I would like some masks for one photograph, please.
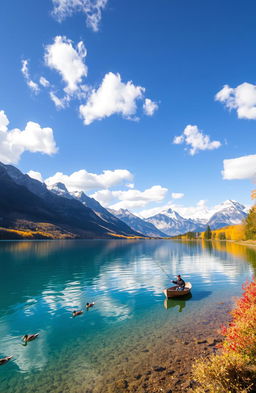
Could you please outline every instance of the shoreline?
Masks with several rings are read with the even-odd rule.
[[[163,348],[156,349],[156,353],[148,353],[152,358],[152,366],[148,367],[144,370],[139,369],[135,370],[130,374],[127,373],[118,379],[109,384],[105,385],[104,389],[97,389],[90,392],[107,393],[181,393],[189,391],[195,384],[192,379],[191,369],[194,361],[200,358],[208,358],[212,353],[216,353],[218,344],[222,341],[222,337],[219,331],[222,325],[228,323],[230,319],[229,313],[233,306],[233,302],[228,302],[216,303],[216,310],[209,313],[205,320],[200,320],[196,325],[196,333],[190,334],[189,327],[180,329],[182,330],[174,337],[170,331],[170,338]]]

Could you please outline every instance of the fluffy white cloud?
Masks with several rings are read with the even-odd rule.
[[[248,155],[246,156],[242,156],[237,158],[224,160],[223,163],[224,168],[222,172],[222,174],[223,178],[228,180],[237,179],[256,179],[256,155]]]
[[[122,83],[120,75],[110,72],[104,76],[102,83],[98,89],[92,91],[85,105],[80,105],[80,113],[84,121],[85,126],[91,124],[93,121],[108,117],[114,114],[121,114],[126,118],[130,118],[136,113],[137,109],[136,100],[142,98],[145,90],[142,86],[136,86],[130,81],[126,83]]]
[[[226,85],[215,95],[215,100],[224,103],[227,108],[231,110],[234,109],[237,111],[238,118],[251,119],[256,119],[256,85],[255,85],[246,82],[239,85],[236,88],[232,88]]]
[[[0,112],[0,131],[5,132],[7,131],[8,127],[9,121],[4,111],[2,109]]]
[[[147,98],[146,98],[144,102],[143,107],[145,114],[149,116],[152,116],[158,108],[158,104],[157,103],[152,101],[151,99]]]
[[[173,199],[179,199],[184,197],[184,193],[172,193],[171,195]]]
[[[64,36],[56,36],[53,44],[46,46],[44,59],[47,66],[57,71],[61,76],[63,80],[66,84],[65,91],[66,93],[71,95],[76,93],[80,90],[80,86],[82,82],[83,78],[87,76],[88,69],[84,62],[87,52],[85,47],[82,41],[79,42],[76,47],[73,47],[73,42]]]
[[[176,136],[173,140],[174,145],[175,144],[180,144],[184,143],[189,146],[190,146],[189,151],[190,155],[195,155],[198,151],[203,150],[211,150],[219,148],[222,144],[218,141],[211,141],[209,136],[200,131],[196,125],[187,125],[184,130],[182,134],[180,136]]]
[[[106,6],[108,0],[52,0],[54,5],[53,14],[59,22],[63,20],[68,16],[72,16],[71,15],[77,12],[81,12],[85,14],[87,26],[91,28],[94,31],[98,31],[102,15],[102,11]]]
[[[41,76],[39,80],[39,83],[44,87],[49,87],[50,85],[50,83],[45,77]]]
[[[51,128],[41,128],[39,124],[29,121],[26,126],[24,130],[17,129],[9,130],[8,129],[9,120],[5,114],[4,111],[0,111],[0,161],[6,164],[11,163],[17,163],[24,151],[37,152],[45,153],[49,155],[54,154],[57,150],[53,135],[53,132]]]
[[[51,185],[60,182],[64,183],[69,191],[85,191],[102,188],[109,188],[118,184],[122,183],[126,181],[132,181],[133,175],[129,171],[124,169],[108,170],[104,170],[103,173],[99,174],[90,173],[83,169],[73,173],[70,175],[66,175],[60,172],[58,172],[53,176],[45,180],[46,184]]]
[[[32,178],[37,180],[41,182],[43,182],[43,179],[41,173],[36,171],[30,170],[31,171],[27,172],[27,176],[28,175]]]
[[[124,191],[101,190],[95,193],[91,196],[97,200],[105,206],[108,206],[114,209],[127,208],[127,209],[138,208],[143,207],[149,203],[162,201],[165,197],[168,190],[159,185],[155,185],[150,188],[143,191],[132,189]]]
[[[28,86],[35,94],[39,93],[40,89],[37,83],[32,80],[31,80],[29,71],[28,66],[28,60],[26,59],[27,60],[22,60],[22,64],[21,71],[25,79]]]

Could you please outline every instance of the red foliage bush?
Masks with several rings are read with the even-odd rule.
[[[247,282],[243,287],[244,291],[242,295],[238,300],[235,307],[231,313],[232,317],[232,321],[228,327],[222,327],[222,333],[225,338],[223,344],[223,351],[225,352],[234,351],[243,355],[250,356],[248,357],[252,358],[256,356],[256,281],[254,278],[252,282]]]

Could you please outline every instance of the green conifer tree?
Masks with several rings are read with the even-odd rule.
[[[204,239],[209,240],[212,238],[212,232],[209,225],[208,225],[205,232],[204,233]]]
[[[246,239],[256,240],[256,206],[253,206],[250,210],[245,220],[245,231]]]

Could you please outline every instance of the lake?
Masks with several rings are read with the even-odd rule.
[[[254,250],[228,242],[184,242],[165,240],[72,240],[66,241],[0,241],[0,357],[13,355],[12,361],[0,367],[0,393],[7,393],[61,393],[106,392],[108,384],[116,378],[150,366],[157,357],[157,351],[172,351],[172,338],[179,335],[182,329],[193,336],[199,323],[204,322],[219,310],[223,302],[232,302],[233,297],[242,294],[242,284],[254,274],[256,265],[256,254]],[[186,300],[171,300],[166,303],[162,290],[168,286],[177,273],[193,284],[192,297]],[[39,332],[39,339],[22,346],[21,335]],[[72,319],[72,310],[84,310],[84,314]],[[95,302],[95,306],[86,312],[85,302]]]

